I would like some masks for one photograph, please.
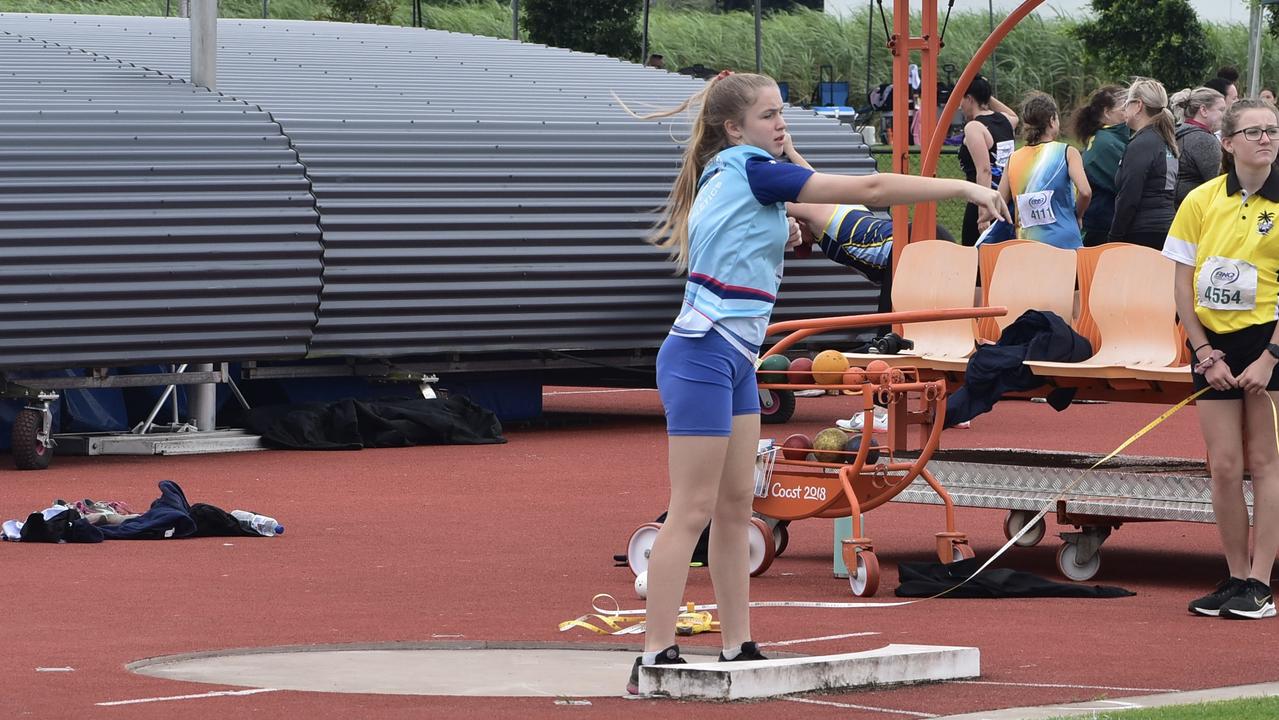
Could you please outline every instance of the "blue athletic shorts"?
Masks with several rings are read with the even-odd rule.
[[[668,435],[691,436],[730,436],[733,416],[760,413],[760,406],[754,364],[713,329],[701,337],[667,336],[657,356],[657,382],[667,421]]]

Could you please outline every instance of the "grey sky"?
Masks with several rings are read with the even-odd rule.
[[[1202,21],[1222,23],[1232,22],[1244,24],[1249,23],[1249,4],[1243,0],[1189,0]],[[1089,0],[1046,0],[1035,12],[1050,14],[1062,13],[1073,16],[1080,16],[1090,13]],[[988,0],[956,0],[953,12],[970,11],[986,12],[988,8]],[[838,11],[842,8],[862,9],[869,4],[866,0],[826,0],[827,11]],[[1020,0],[990,0],[996,12],[1008,12],[1020,5]],[[943,12],[946,5],[945,0],[938,0]],[[917,12],[918,4],[912,2],[912,12]],[[890,3],[886,1],[884,6],[889,7]]]

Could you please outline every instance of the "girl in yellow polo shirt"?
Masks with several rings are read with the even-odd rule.
[[[1273,166],[1279,146],[1279,109],[1260,99],[1245,99],[1228,108],[1222,123],[1223,164],[1228,172],[1193,189],[1177,212],[1162,253],[1176,262],[1175,281],[1176,305],[1195,357],[1193,376],[1196,389],[1212,388],[1198,400],[1198,413],[1211,467],[1213,506],[1230,574],[1212,593],[1192,601],[1188,609],[1195,614],[1236,619],[1260,619],[1277,614],[1269,583],[1272,566],[1279,548],[1279,457],[1271,401],[1279,402],[1279,333],[1276,326],[1279,310],[1279,176]],[[1253,555],[1249,557],[1249,522],[1242,481],[1245,465],[1251,473],[1255,501]]]

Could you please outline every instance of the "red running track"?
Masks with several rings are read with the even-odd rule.
[[[947,683],[811,697],[829,705],[799,705],[790,700],[723,706],[597,698],[588,706],[555,706],[553,698],[450,698],[280,692],[108,707],[95,703],[236,689],[129,674],[126,662],[178,653],[264,646],[430,640],[459,634],[467,639],[633,644],[635,640],[556,632],[557,622],[586,612],[597,591],[632,599],[631,573],[611,563],[635,525],[652,519],[665,504],[665,443],[660,407],[653,391],[547,395],[547,423],[508,428],[509,444],[322,453],[278,452],[166,458],[58,458],[46,472],[18,473],[0,458],[0,515],[19,518],[58,497],[126,500],[138,507],[150,503],[160,479],[178,480],[192,502],[263,509],[289,527],[283,538],[121,542],[86,546],[0,545],[7,597],[0,665],[0,704],[11,717],[169,719],[259,715],[272,718],[577,717],[653,716],[903,718],[1278,680],[1273,664],[1245,661],[1279,639],[1276,621],[1232,622],[1189,616],[1184,604],[1224,573],[1214,527],[1157,522],[1124,526],[1106,543],[1099,582],[1127,587],[1139,595],[1115,600],[938,600],[902,608],[838,610],[760,609],[754,613],[754,636],[762,643],[868,631],[879,635],[794,645],[786,649],[810,653],[850,652],[896,642],[979,646],[984,674],[978,683]],[[1106,452],[1165,408],[1146,405],[1075,405],[1061,415],[1040,404],[1006,401],[967,430],[946,431],[946,447],[1012,446]],[[831,578],[831,523],[814,520],[792,524],[790,549],[751,587],[754,600],[852,601],[845,581]],[[941,509],[892,503],[866,517],[885,573],[879,596],[890,600],[900,560],[930,560]],[[1187,409],[1128,450],[1133,454],[1202,456],[1193,407]],[[981,558],[1002,545],[1002,512],[961,509],[957,518]],[[852,406],[839,398],[801,399],[797,416],[777,434],[821,429]],[[1055,577],[1055,528],[1038,548],[1011,550],[999,564]],[[694,571],[687,599],[711,602],[708,574]],[[689,644],[714,647],[718,636],[703,634]]]

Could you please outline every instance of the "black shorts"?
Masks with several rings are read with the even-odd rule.
[[[1225,352],[1225,361],[1233,375],[1238,376],[1263,353],[1267,352],[1266,347],[1271,341],[1277,323],[1273,322],[1248,327],[1234,332],[1219,334],[1204,328],[1207,338],[1213,349]],[[1209,390],[1199,400],[1243,400],[1243,390],[1239,388],[1231,388],[1225,391]],[[1277,365],[1267,386],[1268,390],[1279,391],[1279,365]],[[1198,390],[1209,387],[1205,377],[1197,373],[1192,373],[1194,388]]]

